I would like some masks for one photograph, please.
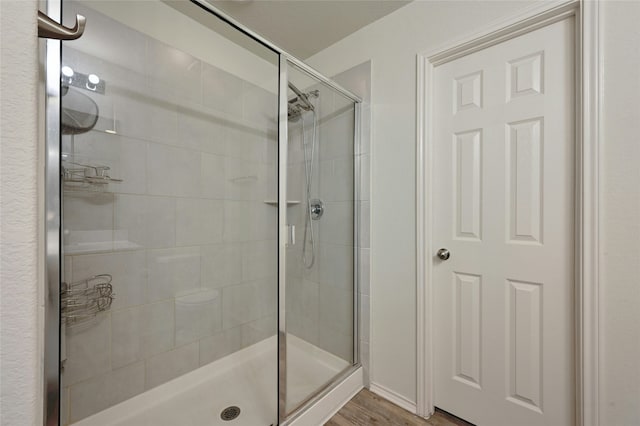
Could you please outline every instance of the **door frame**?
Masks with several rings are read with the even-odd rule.
[[[434,413],[434,390],[432,292],[432,253],[434,248],[431,229],[433,215],[431,167],[433,162],[432,139],[433,106],[432,101],[434,70],[437,66],[568,18],[575,17],[575,68],[576,84],[575,125],[576,135],[574,200],[575,212],[574,244],[575,302],[574,330],[575,360],[575,424],[581,426],[599,426],[598,358],[599,338],[599,180],[598,175],[599,161],[601,77],[600,71],[601,29],[599,22],[599,0],[571,0],[551,3],[530,8],[516,16],[495,24],[478,33],[472,34],[436,49],[417,54],[417,149],[416,153],[417,259],[417,307],[417,414],[427,418]]]

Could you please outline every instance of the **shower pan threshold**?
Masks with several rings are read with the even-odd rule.
[[[206,365],[77,422],[72,426],[101,426],[105,425],[134,426],[152,425],[217,426],[268,426],[277,424],[277,372],[276,368],[277,352],[277,337],[273,336],[260,342]],[[288,335],[287,367],[288,371],[287,392],[292,405],[303,401],[317,389],[321,388],[348,367],[349,363],[295,336]],[[220,416],[224,408],[237,405],[241,411],[238,417],[230,421],[223,421]]]

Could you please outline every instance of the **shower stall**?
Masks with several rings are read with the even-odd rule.
[[[47,209],[46,402],[47,425],[288,425],[360,367],[358,351],[358,168],[359,98],[202,1],[108,1],[48,0],[48,15],[71,28],[79,15],[87,17],[83,36],[71,41],[48,40],[46,57]]]

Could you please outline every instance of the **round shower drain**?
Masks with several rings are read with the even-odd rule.
[[[235,406],[231,406],[226,408],[221,412],[220,416],[222,420],[226,421],[230,421],[235,419],[239,416],[241,411],[239,407]]]

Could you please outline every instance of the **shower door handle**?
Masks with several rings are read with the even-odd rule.
[[[60,40],[74,40],[80,38],[83,34],[86,23],[86,18],[81,15],[76,15],[76,22],[73,28],[68,28],[57,22],[52,19],[44,13],[38,10],[38,38],[46,38]]]
[[[287,247],[295,245],[295,225],[288,225],[286,226],[287,230],[287,236],[286,245]]]

